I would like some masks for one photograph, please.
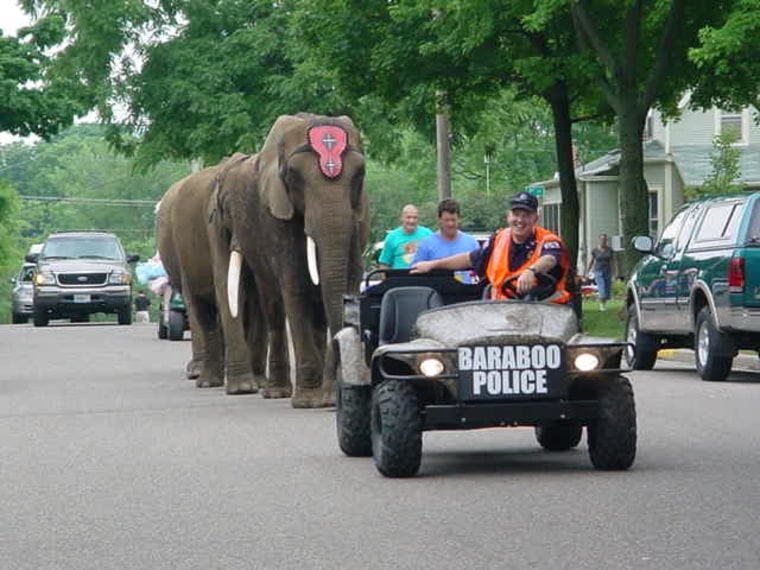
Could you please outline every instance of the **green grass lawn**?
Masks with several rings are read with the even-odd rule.
[[[606,311],[600,311],[598,302],[594,300],[583,301],[583,325],[584,331],[587,335],[622,339],[624,335],[625,315],[623,311],[624,305],[622,300],[613,299],[608,302]]]

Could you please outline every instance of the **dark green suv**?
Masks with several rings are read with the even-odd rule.
[[[740,349],[760,350],[760,193],[741,193],[705,198],[686,204],[677,212],[656,243],[649,236],[639,236],[633,239],[634,249],[647,255],[637,264],[627,285],[627,309],[626,338],[631,343],[627,356],[633,369],[645,370],[652,369],[660,348],[694,348],[697,372],[705,380],[724,380],[730,373],[734,357]]]

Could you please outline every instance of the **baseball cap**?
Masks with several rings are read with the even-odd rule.
[[[510,202],[510,209],[523,209],[531,212],[536,213],[538,209],[538,201],[535,196],[526,192],[519,192],[511,197]]]

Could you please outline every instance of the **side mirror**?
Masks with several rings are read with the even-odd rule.
[[[654,249],[654,242],[650,236],[635,236],[632,240],[632,245],[635,250],[641,253],[647,254],[651,254]]]
[[[15,284],[17,280],[16,277],[11,277],[10,279],[9,277],[9,281],[11,284]]]
[[[138,254],[130,254],[128,255],[127,256],[127,262],[130,263],[134,263],[138,261],[139,261],[140,257]]]
[[[39,257],[39,253],[27,253],[24,258],[26,262],[33,263],[37,263]]]

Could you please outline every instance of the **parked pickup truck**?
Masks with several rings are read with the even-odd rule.
[[[724,380],[730,373],[734,356],[742,349],[760,351],[760,192],[713,196],[688,203],[677,212],[656,243],[649,236],[637,236],[633,241],[633,248],[645,255],[635,267],[627,286],[627,307],[626,338],[631,343],[627,356],[633,369],[647,370],[653,367],[659,348],[694,348],[697,372],[705,380]]]

